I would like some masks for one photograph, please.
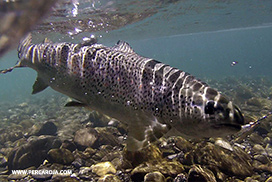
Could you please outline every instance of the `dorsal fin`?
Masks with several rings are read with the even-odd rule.
[[[43,40],[43,43],[48,43],[52,44],[53,43],[50,39],[46,38]]]
[[[134,51],[128,43],[124,41],[119,40],[115,46],[113,46],[113,49],[116,50],[126,53],[135,53]]]

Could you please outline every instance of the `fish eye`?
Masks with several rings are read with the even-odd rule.
[[[206,104],[205,108],[204,109],[205,114],[210,114],[210,115],[215,113],[214,103],[215,105],[214,101],[208,101]]]

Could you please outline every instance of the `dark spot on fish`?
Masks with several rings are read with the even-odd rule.
[[[205,114],[207,114],[211,115],[215,113],[214,103],[215,105],[214,101],[208,101],[204,109]]]
[[[66,63],[68,58],[69,48],[69,46],[65,45],[61,48],[61,62],[65,62]]]

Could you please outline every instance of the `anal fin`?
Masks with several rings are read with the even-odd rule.
[[[34,82],[32,89],[33,87],[32,94],[35,94],[42,91],[48,87],[48,83],[47,85],[39,76],[36,78],[35,84]]]
[[[83,103],[75,101],[71,101],[67,103],[66,102],[65,107],[86,107],[87,105]]]

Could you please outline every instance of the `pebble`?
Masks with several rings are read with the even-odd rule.
[[[151,172],[157,171],[161,172],[163,175],[168,176],[175,176],[183,172],[184,170],[184,168],[182,164],[176,161],[159,160],[161,161],[156,161],[146,162],[139,165],[132,170],[131,175],[132,180],[137,181],[142,181],[144,180],[144,176],[148,173],[153,173]]]
[[[252,177],[248,177],[243,181],[246,182],[258,182],[260,181],[250,178]]]
[[[121,182],[121,180],[115,175],[111,174],[108,174],[104,175],[105,176],[99,178],[98,181],[99,182]]]
[[[173,182],[187,182],[187,178],[185,174],[181,173],[182,174],[178,174],[174,179]]]
[[[42,181],[50,179],[53,175],[51,174],[42,173],[40,174],[32,174],[32,177],[37,180],[41,180]],[[49,170],[47,169],[46,169],[47,171]]]
[[[43,135],[56,135],[57,131],[57,126],[53,123],[55,122],[50,121],[46,121],[48,122],[45,122],[37,132],[36,134],[33,134],[38,136]]]
[[[48,155],[49,162],[53,163],[57,163],[67,165],[71,164],[74,160],[74,157],[70,150],[63,148],[59,148],[61,149],[53,149],[49,150]]]
[[[163,175],[158,171],[154,171],[156,172],[147,173],[144,177],[144,182],[165,182],[165,178],[164,175]]]
[[[203,182],[216,182],[216,179],[213,173],[213,172],[206,168],[202,167],[199,165],[194,165],[189,171],[188,178],[188,182],[198,182],[196,181]]]
[[[263,164],[266,164],[270,162],[270,161],[266,155],[264,155],[256,154],[258,155],[254,155],[253,157],[256,161],[257,160]]]
[[[8,162],[6,157],[2,155],[0,155],[0,167],[4,167],[7,166]]]
[[[270,177],[264,182],[272,182],[272,177]]]
[[[229,145],[231,144],[221,138],[217,138],[219,139],[216,139],[215,144],[216,145],[228,150],[233,151],[233,149],[231,145]]]
[[[267,153],[263,147],[259,144],[255,144],[252,149],[252,151],[254,154],[267,155]]]
[[[29,138],[26,144],[24,144],[19,147],[13,149],[10,153],[8,159],[8,164],[9,170],[16,169],[23,169],[27,168],[31,166],[35,166],[37,167],[46,159],[47,155],[47,153],[50,149],[59,148],[61,144],[61,141],[56,137],[54,136],[42,135],[38,137],[34,136]]]
[[[91,166],[92,172],[98,175],[99,176],[103,176],[107,174],[115,174],[117,172],[115,168],[112,164],[111,162],[100,162],[102,163],[98,163]]]
[[[19,180],[24,178],[28,175],[26,174],[12,174],[8,175],[7,179],[10,180]]]

